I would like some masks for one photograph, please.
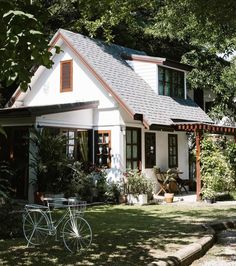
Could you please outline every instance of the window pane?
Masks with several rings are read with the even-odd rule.
[[[163,82],[161,81],[159,81],[159,95],[164,95],[164,89]]]
[[[127,169],[131,169],[132,168],[131,163],[132,162],[128,160],[126,163],[126,167]]]
[[[164,79],[164,69],[162,67],[158,67],[158,77],[159,81],[163,81]]]
[[[139,166],[138,164],[141,158],[140,150],[139,148],[141,143],[140,142],[140,129],[134,128],[128,128],[126,132],[126,167],[129,168],[135,168]]]
[[[167,82],[165,88],[165,94],[166,96],[170,96],[171,95],[170,91],[171,93],[171,86],[169,82]]]
[[[133,158],[137,158],[138,156],[137,145],[134,145],[133,148]]]
[[[137,161],[133,161],[133,169],[138,169],[138,162]]]
[[[166,82],[170,82],[171,76],[170,72],[171,74],[171,70],[167,69],[165,71],[165,80]]]
[[[132,131],[128,130],[126,132],[126,138],[127,144],[131,144],[131,132]]]
[[[133,143],[136,144],[137,142],[137,131],[135,131],[137,130],[133,131]]]
[[[131,159],[131,145],[127,145],[126,154],[127,159]]]
[[[169,134],[168,137],[168,152],[169,162],[169,166],[170,168],[177,167],[178,167],[178,150],[177,135],[175,134]]]

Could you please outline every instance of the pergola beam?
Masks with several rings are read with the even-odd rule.
[[[205,123],[197,122],[180,122],[173,125],[176,131],[194,132],[195,133],[196,141],[196,197],[197,201],[201,201],[201,171],[200,173],[201,167],[200,157],[201,149],[201,140],[204,132],[205,133],[218,134],[229,135],[234,136],[234,140],[236,144],[236,127],[221,126],[219,125]]]

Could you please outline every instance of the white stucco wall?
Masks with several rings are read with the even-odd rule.
[[[115,102],[109,94],[105,90],[101,85],[83,65],[78,58],[68,47],[62,46],[63,52],[58,55],[54,57],[54,64],[52,69],[44,69],[43,73],[40,76],[32,85],[31,91],[28,92],[24,99],[24,105],[27,106],[49,105],[51,104],[68,103],[86,101],[99,100],[99,107],[107,108],[115,106]],[[60,92],[60,61],[68,60],[73,59],[73,91],[69,92]]]
[[[188,146],[187,137],[185,133],[179,132],[172,132],[156,131],[158,132],[153,131],[149,131],[143,130],[142,143],[142,167],[143,171],[156,185],[155,189],[157,189],[157,183],[156,178],[153,172],[153,169],[145,169],[145,152],[144,133],[147,132],[152,132],[156,133],[156,165],[163,171],[168,170],[169,166],[168,165],[168,134],[177,134],[178,138],[178,169],[184,173],[180,176],[180,177],[184,179],[188,179],[189,177],[189,172],[188,151]]]
[[[155,91],[157,91],[157,68],[156,64],[152,63],[136,61],[127,60],[126,62],[127,62],[138,75],[148,83],[151,88]]]

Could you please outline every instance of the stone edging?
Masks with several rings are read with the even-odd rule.
[[[204,224],[203,226],[205,230],[205,236],[193,243],[188,245],[185,247],[177,251],[173,256],[169,256],[162,258],[159,259],[147,265],[150,266],[185,266],[189,265],[195,260],[196,260],[200,258],[212,247],[216,240],[216,235],[218,232],[223,230],[236,228],[236,221],[227,221],[227,222]]]

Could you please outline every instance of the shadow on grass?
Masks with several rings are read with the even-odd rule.
[[[0,241],[0,264],[3,265],[120,265],[145,265],[152,261],[157,257],[163,257],[168,252],[173,252],[183,245],[191,243],[193,239],[200,238],[203,232],[200,224],[204,221],[213,221],[226,218],[227,214],[235,213],[236,208],[225,209],[211,208],[199,209],[190,207],[186,209],[175,206],[145,206],[141,207],[129,206],[101,206],[92,208],[87,211],[86,218],[90,224],[93,231],[93,239],[92,244],[87,252],[79,255],[71,255],[64,247],[62,241],[54,242],[52,238],[43,245],[39,247],[31,247],[27,248],[24,239],[6,240]]]

